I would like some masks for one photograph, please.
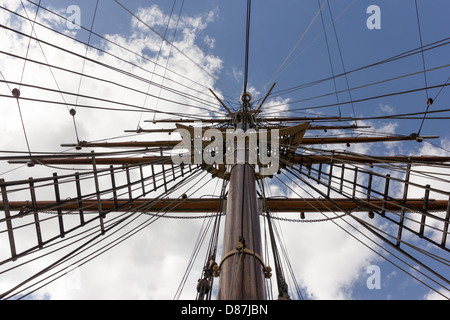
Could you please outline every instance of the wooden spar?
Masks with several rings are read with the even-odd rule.
[[[372,126],[358,126],[354,125],[344,126],[334,125],[336,126],[326,125],[311,125],[308,127],[308,131],[312,130],[316,131],[339,130],[347,130],[364,129],[368,129]],[[125,133],[174,133],[178,128],[164,129],[145,129],[139,128],[132,130],[124,130]],[[267,129],[282,129],[287,127],[285,126],[278,126],[274,125],[266,128]],[[225,132],[228,128],[213,128],[219,130]]]
[[[362,156],[344,155],[334,155],[333,158],[334,163],[357,164],[363,164],[404,163],[410,162],[419,164],[422,163],[443,163],[450,162],[450,157],[430,156],[374,156],[366,155]],[[157,164],[172,164],[171,157],[150,156],[148,157],[98,157],[96,160],[97,165],[122,165],[129,164],[129,165],[150,163]],[[92,159],[82,156],[79,158],[38,158],[32,159],[25,157],[20,160],[13,160],[7,161],[11,164],[25,164],[31,161],[37,165],[41,164],[50,165],[88,165],[92,163]],[[294,165],[297,164],[308,165],[320,163],[325,163],[330,161],[330,156],[322,155],[295,155],[292,160]]]
[[[232,115],[233,114],[229,109],[223,102],[215,93],[212,89],[209,89],[209,90],[219,102],[227,111],[229,115]]]
[[[302,199],[284,198],[269,198],[265,200],[270,211],[284,213],[292,213],[307,212],[313,214],[315,213],[336,211],[337,206],[343,210],[354,212],[366,212],[371,209],[372,210],[383,209],[390,212],[400,211],[402,207],[402,199],[392,199],[388,202],[383,199],[370,199],[369,203],[365,203],[366,199],[361,198],[349,199],[341,199],[337,198],[332,200],[309,198]],[[145,208],[144,212],[152,213],[167,210],[174,213],[200,213],[211,214],[217,211],[220,201],[218,198],[167,199],[159,200],[147,198],[135,200],[130,204],[129,199],[101,200],[101,206],[104,211],[112,211],[120,212]],[[29,201],[9,201],[8,204],[9,209],[14,212],[55,211],[57,205],[55,201],[36,201],[33,206]],[[446,212],[449,201],[445,200],[427,199],[427,212]],[[424,199],[408,199],[404,205],[406,211],[413,211],[420,212],[423,208],[425,201]],[[99,211],[97,200],[92,200],[86,199],[82,201],[82,208],[84,213],[90,213]],[[70,199],[72,200],[63,201],[60,206],[63,211],[70,211],[77,212],[80,208],[78,199]],[[0,201],[0,210],[5,210],[3,202]]]
[[[285,123],[286,122],[295,122],[316,121],[316,120],[323,121],[325,120],[330,121],[350,121],[354,118],[345,118],[332,116],[328,117],[319,117],[292,117],[280,118],[274,117],[260,118],[267,122]],[[176,119],[162,119],[158,120],[158,123],[192,123],[196,122],[211,123],[228,123],[233,120],[230,118],[220,118],[214,119],[206,118],[200,119],[202,118],[192,119],[184,119],[180,118]],[[143,122],[149,123],[153,123],[153,120],[146,120]]]
[[[276,83],[274,83],[269,91],[259,106],[256,110],[255,113],[259,113],[261,109],[265,102],[272,92],[274,88],[276,85]]]
[[[220,278],[218,292],[218,300],[266,300],[265,279],[265,268],[262,256],[262,245],[258,199],[256,189],[256,175],[253,166],[249,163],[250,151],[249,141],[244,141],[245,159],[239,159],[239,144],[234,139],[231,141],[234,164],[231,169],[227,202],[225,226],[224,231],[222,260],[219,264],[219,272]],[[242,112],[242,122],[235,125],[244,131],[251,127],[248,117],[248,111],[250,104],[251,96],[244,91],[242,98],[243,105]]]
[[[315,145],[334,144],[357,143],[393,142],[400,141],[409,141],[416,140],[419,138],[413,134],[409,136],[397,136],[375,137],[352,137],[330,138],[325,137],[311,138],[303,138],[302,145]],[[133,142],[120,142],[98,143],[88,143],[88,142],[77,144],[62,144],[61,147],[75,147],[79,146],[89,148],[99,147],[106,148],[156,148],[163,147],[172,148],[180,144],[183,141],[137,141]],[[434,136],[420,138],[424,139],[434,139],[440,137]]]

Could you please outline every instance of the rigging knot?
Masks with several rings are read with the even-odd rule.
[[[270,279],[272,276],[272,268],[270,266],[266,266],[264,269],[264,274],[266,279]]]
[[[236,246],[236,250],[240,252],[241,250],[242,252],[242,248],[243,250],[245,246],[243,242],[239,241]]]
[[[215,264],[212,268],[213,272],[213,276],[217,278],[218,277],[220,276],[220,266],[217,264]]]

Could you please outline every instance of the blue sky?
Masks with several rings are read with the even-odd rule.
[[[273,82],[277,82],[276,91],[317,80],[330,76],[330,65],[320,15],[314,22],[289,60],[287,69],[276,79],[271,78],[291,51],[318,11],[318,1],[287,1],[277,2],[264,0],[253,3],[252,14],[249,78],[250,83],[260,96],[265,94]],[[346,71],[380,61],[420,46],[420,42],[414,1],[349,1],[330,1],[338,37]],[[200,41],[196,42],[200,48],[220,58],[224,65],[218,77],[228,88],[218,88],[238,97],[243,86],[242,79],[235,80],[236,72],[243,71],[244,61],[246,4],[235,1],[191,1],[185,4],[182,14],[199,17],[212,10],[218,15],[206,27],[195,35],[200,39],[207,36],[215,40],[213,49]],[[445,17],[449,4],[444,0],[434,0],[430,2],[418,1],[422,35],[424,44],[444,39],[447,35],[448,23]],[[353,87],[401,75],[423,70],[421,54],[376,68],[349,75],[349,86]],[[100,1],[94,30],[101,34],[129,34],[130,15],[112,1]],[[387,104],[399,111],[407,107],[410,112],[422,112],[426,106],[426,94],[422,91],[406,95],[395,96],[355,105],[357,116],[378,115],[379,108],[372,108],[375,103]],[[425,87],[423,73],[408,78],[359,90],[353,91],[353,100],[393,92],[390,84],[394,83],[398,91]],[[328,27],[327,33],[335,74],[341,73],[343,68],[326,4],[323,11],[324,24]],[[293,101],[329,91],[333,82],[329,81],[323,84],[282,97]],[[444,65],[448,52],[445,46],[440,50],[434,50],[425,53],[426,68],[432,68]],[[370,15],[365,12],[370,5],[378,5],[381,10],[381,30],[369,30],[365,24]],[[169,16],[173,1],[133,1],[125,5],[134,12],[140,8],[156,4]],[[96,1],[76,1],[82,12],[82,24],[89,28]],[[444,68],[427,74],[430,86],[444,83],[448,77],[448,71]],[[309,104],[318,105],[336,102],[336,98],[332,96],[327,99],[314,100]],[[72,5],[73,1],[64,0],[52,5],[62,8]],[[342,76],[337,83],[338,89],[343,90],[347,88],[346,80]],[[335,115],[338,108],[319,109],[322,113]],[[342,107],[344,114],[354,115],[350,104]],[[77,38],[87,41],[87,32],[78,32]],[[408,123],[401,133],[405,135],[413,124]],[[342,102],[349,100],[348,93],[341,93]],[[155,27],[162,35],[166,26],[160,25]],[[304,108],[308,104],[295,104],[295,108]],[[438,87],[430,91],[431,96],[439,91]],[[176,14],[181,6],[180,0],[175,7]]]
[[[368,117],[426,111],[427,92],[423,91],[374,99],[358,103],[324,108],[309,108],[351,100],[346,88],[353,88],[413,73],[418,74],[350,91],[355,100],[425,87],[421,54],[349,74],[348,78],[341,77],[336,80],[337,90],[342,92],[315,99],[306,99],[334,92],[334,82],[328,81],[300,90],[292,90],[278,96],[278,92],[332,76],[330,61],[335,75],[372,64],[419,47],[420,41],[414,1],[329,0],[336,29],[332,26],[327,2],[322,11],[331,58],[329,57],[320,14],[318,0],[298,1],[254,0],[252,7],[249,64],[249,86],[255,100],[263,97],[275,81],[275,98],[270,100],[263,112],[271,116],[283,115],[300,116],[307,114],[337,116],[341,110],[343,116]],[[282,224],[288,247],[304,296],[309,299],[423,299],[430,293],[429,289],[351,238],[330,223],[313,226]],[[185,19],[174,42],[192,58],[208,68],[214,78],[190,64],[177,59],[170,61],[174,69],[223,95],[227,103],[234,107],[243,89],[246,1],[238,0],[217,1],[189,0],[184,3],[182,14]],[[181,236],[194,239],[196,234],[189,234],[179,222],[172,226],[164,220],[157,232],[158,236],[171,236],[171,230],[182,230],[170,245],[174,253],[137,256],[154,238],[148,234],[129,240],[130,251],[126,249],[127,242],[118,251],[125,256],[118,264],[113,252],[75,274],[75,289],[68,293],[62,284],[41,292],[40,297],[75,298],[88,294],[90,298],[122,296],[133,298],[170,298],[178,283],[157,292],[165,276],[142,279],[146,266],[156,272],[173,263],[182,263],[191,249]],[[161,40],[145,27],[138,23],[112,0],[100,0],[93,30],[155,59]],[[71,120],[62,108],[29,105],[24,112],[33,150],[56,150],[61,143],[74,142]],[[370,154],[405,155],[426,154],[449,155],[450,143],[447,120],[426,120],[421,134],[441,136],[433,144],[399,143],[392,146],[352,146],[352,151]],[[113,115],[79,109],[79,131],[87,141],[122,135],[124,129],[134,129],[141,120],[139,114]],[[448,15],[450,4],[447,0],[418,0],[423,45],[448,38],[450,29]],[[428,86],[443,85],[450,75],[449,68],[450,47],[444,46],[424,53],[426,69],[440,68],[427,73]],[[167,21],[174,1],[163,0],[122,0],[123,4],[133,12],[147,13],[149,22]],[[76,4],[81,10],[81,24],[87,28],[91,26],[96,0],[42,0],[42,5],[64,14],[67,7]],[[363,121],[381,133],[408,135],[419,130],[421,119]],[[97,268],[117,264],[121,265],[103,277],[120,279],[110,292],[94,291],[102,287],[101,276],[96,279],[89,273]],[[369,265],[378,265],[381,271],[381,290],[368,290],[366,282],[369,275],[366,271]],[[22,140],[23,133],[19,130],[17,115],[4,111],[4,134],[15,134]],[[381,11],[381,30],[368,30],[366,23],[371,15],[366,12],[369,5],[377,5]],[[432,99],[440,92],[432,109],[446,109],[450,96],[449,88],[428,90]],[[86,31],[69,31],[50,14],[44,22],[85,42],[89,39]],[[150,68],[150,64],[112,48],[96,37],[92,37],[91,44],[129,58]],[[119,94],[109,87],[86,86],[83,92],[106,96]],[[6,58],[0,68],[7,80],[18,81],[20,73],[8,65]],[[43,72],[38,80],[29,70],[25,75],[25,81],[37,81],[53,87],[51,75]],[[71,61],[48,50],[49,56],[56,65],[70,65]],[[23,54],[26,42],[21,38],[18,44],[9,43],[8,50]],[[73,91],[78,78],[61,79],[62,89]],[[120,97],[137,105],[142,104],[142,97],[129,94]],[[273,194],[289,194],[280,184],[274,183]],[[0,149],[25,148],[2,140]],[[49,131],[44,133],[33,120],[39,117]],[[151,26],[161,34],[165,32],[165,23],[159,23]],[[23,15],[17,1],[9,0],[7,4]],[[158,102],[163,110],[180,111],[177,107]],[[449,278],[449,270],[431,262],[435,268]],[[182,1],[176,1],[173,19],[177,18]],[[70,47],[82,54],[83,46],[67,42]],[[90,52],[94,59],[112,60],[101,54]],[[427,247],[431,251],[448,259],[448,253]],[[136,275],[119,276],[131,268],[136,271]],[[33,45],[31,54],[38,58],[39,48]],[[35,7],[27,2],[28,13],[34,15]],[[37,29],[51,41],[60,41]],[[95,67],[86,65],[89,71],[102,72]],[[167,37],[174,33],[174,20]],[[1,94],[5,94],[6,87],[0,85]],[[153,107],[157,102],[152,100],[146,103]],[[147,89],[143,84],[137,84],[142,91]],[[394,264],[403,264],[391,256]],[[97,116],[107,120],[95,122]],[[9,180],[19,176],[5,175]],[[193,222],[193,230],[200,227]],[[284,71],[274,78],[278,70]],[[26,177],[32,173],[24,171]]]

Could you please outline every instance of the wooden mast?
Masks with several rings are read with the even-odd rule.
[[[256,190],[256,179],[253,166],[249,164],[249,145],[246,141],[245,154],[245,163],[237,163],[235,157],[235,163],[231,169],[226,214],[226,218],[224,234],[222,260],[220,264],[220,278],[218,296],[218,300],[265,300],[265,271],[262,256],[262,249],[258,202]],[[250,128],[247,111],[250,103],[250,98],[249,94],[243,94],[243,103],[242,122],[237,124],[237,128],[245,130]]]

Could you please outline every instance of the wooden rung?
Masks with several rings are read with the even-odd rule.
[[[176,177],[174,164],[172,164],[172,168],[173,180],[176,180]]]
[[[30,178],[29,186],[30,188],[30,192],[32,204],[34,218],[37,238],[39,248],[42,249],[43,247],[42,236],[41,232],[39,216],[39,212],[36,210],[37,206],[36,194],[35,191],[33,178]]]
[[[129,167],[127,164],[125,167],[127,182],[128,196],[129,194],[130,207],[131,205],[133,200],[131,184],[131,179]]]
[[[406,170],[404,185],[404,192],[403,196],[402,207],[400,217],[398,233],[396,246],[400,248],[402,234],[404,221],[405,215],[405,210],[404,205],[406,204],[408,192],[409,183],[411,170],[411,163],[409,163]]]
[[[146,195],[145,184],[144,180],[145,181],[143,170],[143,169],[142,165],[139,166],[141,182],[143,195],[145,197]]]
[[[426,215],[428,210],[428,206],[430,190],[430,185],[427,185],[426,188],[424,198],[423,208],[423,212],[422,214],[420,228],[419,232],[419,236],[422,238],[424,235],[424,230],[426,219]]]
[[[373,174],[372,172],[369,172],[369,176],[367,188],[367,201],[370,202],[372,186]]]
[[[331,186],[333,174],[333,168],[334,164],[333,163],[333,159],[330,164],[330,171],[328,180],[327,197],[330,197]]]
[[[103,235],[105,234],[104,221],[103,223],[104,215],[102,208],[102,204],[101,201],[99,184],[98,177],[95,155],[94,156],[94,151],[92,151],[93,156],[92,158],[95,187],[97,197],[97,201],[99,214],[99,218],[101,233]]]
[[[116,211],[118,209],[118,205],[117,194],[115,178],[114,172],[114,168],[111,164],[110,169],[110,173],[112,189],[114,202],[114,207]]]
[[[163,181],[164,187],[166,194],[168,191],[167,187],[166,174],[166,170],[164,165],[162,165],[162,171]]]
[[[318,176],[317,181],[318,179],[318,184],[320,183],[322,170],[322,166],[323,166],[322,162],[320,162],[318,170]]]
[[[6,224],[10,247],[11,256],[13,261],[15,261],[17,256],[17,255],[14,236],[11,218],[9,204],[7,194],[7,192],[4,179],[0,179],[0,189],[2,194],[3,204],[5,215]]]
[[[58,177],[57,173],[53,173],[53,182],[54,186],[55,196],[57,207],[57,214],[61,238],[65,238],[65,233],[63,217],[63,213],[61,207],[61,201],[59,188],[59,184]]]
[[[354,175],[353,188],[353,198],[357,197],[356,196],[357,178],[358,180],[358,167],[355,167]]]
[[[340,187],[340,191],[342,194],[343,190],[344,180],[345,164],[343,164],[342,167],[341,172]]]
[[[441,245],[444,249],[446,247],[447,235],[449,227],[450,219],[450,197],[449,199],[446,216],[443,229],[443,232]]]
[[[82,199],[81,187],[80,180],[80,174],[76,172],[75,177],[76,186],[77,194],[78,207],[80,219],[80,224],[84,226],[85,225],[84,214]]]
[[[156,182],[156,178],[154,169],[154,165],[151,165],[152,175],[153,182],[154,188],[153,192],[154,190],[155,192],[158,188]],[[191,165],[189,165],[190,167],[191,169]]]
[[[383,198],[383,205],[381,214],[384,218],[386,211],[385,209],[386,207],[389,191],[390,181],[390,174],[387,174],[386,177],[385,184],[385,188]]]

